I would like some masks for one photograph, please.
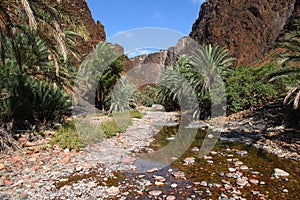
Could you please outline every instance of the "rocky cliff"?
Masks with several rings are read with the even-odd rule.
[[[226,47],[232,51],[237,59],[237,65],[248,65],[260,59],[266,54],[267,54],[279,35],[283,33],[283,29],[289,24],[292,16],[299,12],[299,0],[207,0],[201,7],[199,17],[194,24],[190,36],[201,44],[208,44],[206,43],[218,44]]]
[[[63,0],[62,2],[61,0],[61,5],[77,20],[83,23],[90,35],[90,40],[86,42],[80,39],[78,39],[78,49],[81,55],[85,54],[90,52],[93,46],[94,46],[100,41],[105,41],[106,39],[106,35],[104,30],[104,26],[99,21],[95,22],[92,17],[91,13],[85,0]]]

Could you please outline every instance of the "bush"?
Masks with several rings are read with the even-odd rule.
[[[47,83],[46,81],[40,80],[35,80],[31,77],[25,75],[21,76],[10,72],[6,78],[1,80],[0,87],[1,85],[0,96],[1,113],[0,120],[5,123],[13,121],[15,130],[16,129],[22,130],[31,129],[37,124],[37,128],[41,126],[50,126],[56,123],[60,123],[66,115],[70,114],[71,100],[68,94],[54,84]],[[1,72],[0,77],[5,76],[5,73]]]
[[[119,127],[115,120],[113,119],[114,120],[107,121],[102,123],[100,126],[106,136],[109,138],[113,136],[115,136],[119,133],[123,132],[125,131],[120,128]]]
[[[136,118],[140,119],[144,117],[143,116],[142,113],[138,110],[131,110],[130,113],[131,118]]]
[[[277,92],[272,84],[265,81],[265,78],[270,71],[275,71],[275,66],[271,65],[256,68],[246,67],[237,67],[231,70],[226,72],[225,77],[226,88],[227,102],[227,112],[232,113],[252,107],[257,107],[276,99]]]
[[[53,148],[54,144],[57,144],[63,149],[67,148],[71,150],[73,149],[78,151],[82,150],[83,146],[83,143],[80,137],[77,132],[74,124],[70,122],[64,125],[65,126],[60,127],[56,133],[55,137],[53,139],[50,143]]]

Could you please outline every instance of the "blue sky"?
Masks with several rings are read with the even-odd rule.
[[[190,33],[193,24],[199,15],[200,6],[205,0],[86,0],[92,13],[93,18],[100,21],[105,27],[105,31],[108,39],[113,36],[121,32],[133,29],[147,27],[156,27],[172,29],[186,35]]]

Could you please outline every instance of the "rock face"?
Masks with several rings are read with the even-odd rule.
[[[106,39],[106,35],[104,30],[104,26],[99,21],[95,22],[92,17],[91,13],[85,0],[63,0],[65,1],[61,1],[61,5],[77,20],[82,22],[86,28],[90,35],[90,40],[86,42],[80,39],[78,39],[78,50],[82,56],[84,53],[88,53],[91,51],[92,47],[96,45],[98,42],[107,40]]]
[[[218,44],[226,47],[234,53],[234,55],[237,59],[237,65],[248,65],[262,58],[269,50],[279,36],[283,31],[284,27],[290,22],[291,18],[297,12],[299,13],[299,0],[213,0],[207,0],[201,7],[199,17],[194,24],[190,36],[201,44],[208,44],[206,43]]]

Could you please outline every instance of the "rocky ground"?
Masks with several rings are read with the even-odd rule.
[[[165,121],[175,121],[178,117],[177,113],[170,113],[146,111],[143,119],[135,119],[133,124],[125,133],[91,146],[80,152],[60,149],[57,145],[54,149],[46,148],[52,138],[46,138],[33,143],[25,142],[25,147],[20,151],[2,157],[0,163],[0,199],[169,199],[199,199],[203,198],[214,199],[248,199],[244,196],[259,199],[269,199],[273,191],[268,191],[264,188],[269,182],[275,181],[277,193],[276,198],[284,198],[286,194],[293,193],[295,189],[289,186],[289,179],[298,175],[278,168],[270,169],[264,172],[260,168],[244,162],[248,152],[229,148],[218,151],[212,151],[200,161],[196,156],[199,148],[195,147],[190,150],[196,154],[192,156],[186,156],[181,160],[177,158],[178,167],[169,166],[162,169],[154,168],[149,169],[144,173],[134,173],[136,168],[135,161],[139,152],[144,151],[151,152],[152,148],[146,148],[153,140],[153,136],[159,132],[153,125]],[[274,152],[280,156],[297,159],[299,158],[299,154],[288,149],[287,153],[280,148],[275,147],[264,138],[254,139],[263,134],[259,123],[253,119],[235,117],[227,126],[220,140],[236,140],[246,142],[258,147],[261,143],[262,148]],[[200,170],[203,174],[193,180],[192,175]],[[202,167],[196,168],[198,163],[203,163]],[[276,131],[281,129],[275,127]],[[213,179],[206,176],[214,177]]]

